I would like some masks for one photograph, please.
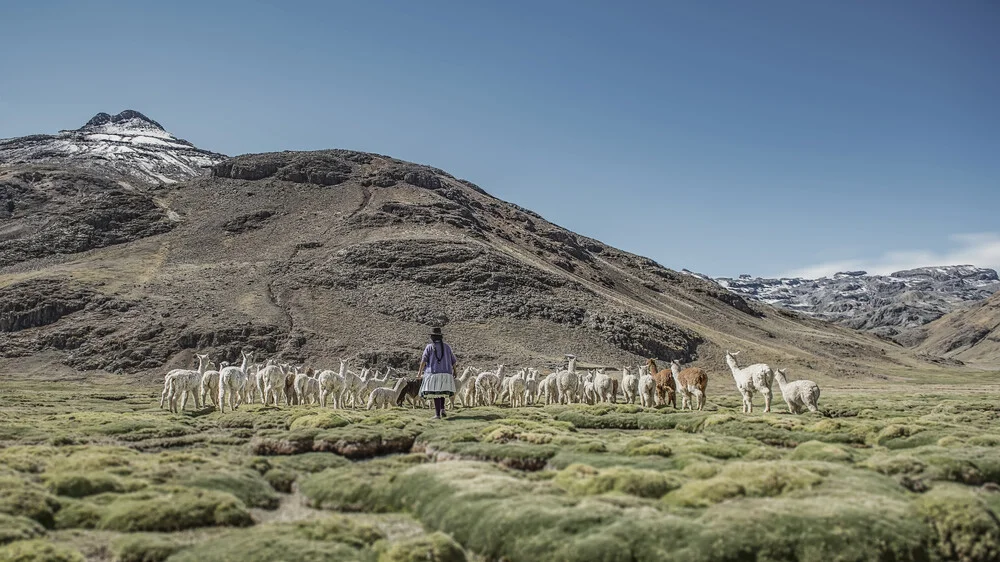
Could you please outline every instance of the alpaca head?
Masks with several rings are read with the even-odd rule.
[[[738,363],[735,358],[740,352],[730,353],[727,349],[725,358],[728,366],[732,369],[739,369]]]

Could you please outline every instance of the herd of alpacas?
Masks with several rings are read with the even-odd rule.
[[[388,408],[409,402],[412,407],[425,406],[419,395],[420,379],[401,376],[390,367],[383,373],[364,368],[357,372],[348,369],[348,362],[341,358],[339,369],[316,371],[271,360],[255,364],[252,353],[243,352],[240,366],[223,363],[216,370],[207,355],[197,354],[198,369],[174,369],[166,374],[159,407],[166,403],[172,413],[185,409],[189,394],[198,410],[210,400],[223,413],[227,403],[233,412],[242,404],[258,401],[265,405],[331,404],[335,408]],[[699,367],[682,368],[678,360],[671,361],[669,369],[659,370],[653,358],[644,365],[622,367],[620,380],[607,374],[605,370],[577,372],[575,356],[568,355],[568,365],[544,376],[535,368],[524,368],[510,373],[502,363],[494,370],[481,370],[467,366],[456,379],[456,395],[449,398],[452,409],[457,398],[463,407],[484,406],[507,402],[513,408],[539,403],[552,404],[617,402],[620,393],[625,403],[651,407],[662,405],[677,407],[676,397],[681,396],[681,409],[705,409],[708,374]],[[817,412],[820,389],[815,382],[807,380],[787,381],[785,370],[774,370],[762,363],[740,368],[735,357],[741,352],[727,353],[725,359],[743,399],[743,413],[751,413],[754,393],[760,393],[764,400],[764,412],[770,412],[773,380],[777,380],[789,413]]]

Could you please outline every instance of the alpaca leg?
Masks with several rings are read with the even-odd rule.
[[[772,394],[769,389],[765,389],[761,391],[764,398],[765,403],[765,407],[764,412],[768,414],[771,410],[771,406]]]
[[[786,399],[786,403],[788,408],[788,412],[791,414],[795,414],[797,412],[796,411],[791,401]]]
[[[697,402],[697,408],[699,411],[704,409],[705,396],[703,392],[699,389],[695,389],[697,390],[692,391],[695,397],[695,401]]]

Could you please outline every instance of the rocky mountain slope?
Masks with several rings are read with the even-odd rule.
[[[754,360],[769,361],[803,376],[852,376],[903,369],[918,363],[906,350],[857,332],[746,300],[711,281],[666,269],[649,259],[624,252],[566,230],[439,169],[369,153],[331,150],[246,155],[217,163],[208,174],[153,189],[140,189],[114,178],[129,173],[116,165],[73,168],[61,161],[0,166],[0,181],[9,212],[0,248],[0,354],[7,358],[0,368],[18,369],[31,362],[119,372],[161,373],[162,368],[189,364],[194,350],[207,350],[230,360],[243,348],[326,366],[342,355],[369,364],[414,367],[429,325],[442,325],[464,363],[554,365],[573,352],[586,363],[617,365],[650,356],[693,360],[727,380],[721,353],[726,348],[745,349]]]
[[[786,278],[756,278],[745,275],[735,278],[720,278],[716,280],[720,285],[741,296],[860,330],[865,330],[909,344],[917,342],[920,332],[914,330],[952,311],[964,309],[989,297],[1000,289],[997,271],[966,265],[955,266],[927,267],[897,272],[887,276],[870,275],[863,271],[845,272],[818,279]]]
[[[70,166],[78,169],[96,171],[105,174],[112,172],[123,178],[143,184],[170,184],[202,174],[212,165],[223,160],[226,156],[197,148],[189,142],[175,137],[163,129],[159,123],[134,110],[126,110],[114,116],[100,112],[79,129],[61,131],[54,135],[35,135],[10,139],[0,139],[0,165],[27,164],[46,164]]]
[[[940,356],[995,370],[1000,364],[1000,293],[965,310],[949,314],[921,328],[923,342],[919,345],[918,350],[931,356]]]

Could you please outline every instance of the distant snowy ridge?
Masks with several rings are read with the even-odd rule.
[[[98,113],[79,129],[61,131],[54,135],[36,135],[0,140],[0,165],[43,163],[67,164],[87,169],[96,169],[113,172],[131,180],[146,184],[170,184],[203,174],[213,165],[223,160],[227,156],[198,148],[188,141],[174,137],[157,122],[134,110],[126,110],[116,115]]]
[[[796,311],[818,318],[904,340],[908,331],[923,325],[943,315],[987,298],[1000,289],[1000,281],[996,271],[969,265],[926,267],[896,272],[887,276],[869,275],[864,271],[841,272],[829,277],[814,279],[790,278],[764,278],[742,275],[737,278],[719,278],[714,281],[736,294],[782,308]]]

